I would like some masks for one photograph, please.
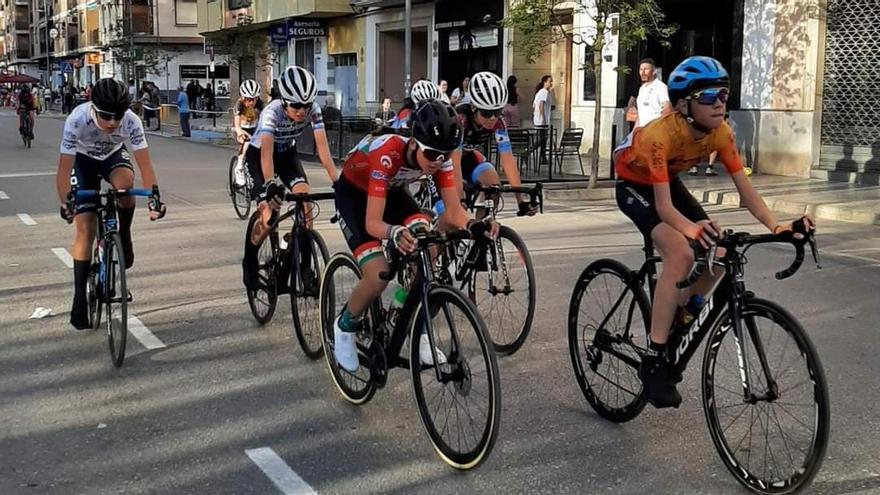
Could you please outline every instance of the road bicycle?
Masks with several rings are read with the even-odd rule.
[[[96,202],[97,224],[98,228],[91,263],[87,288],[87,296],[90,320],[95,331],[101,327],[102,322],[106,324],[111,361],[116,368],[121,367],[125,358],[128,326],[128,304],[132,299],[126,283],[126,262],[118,230],[117,199],[128,196],[150,197],[152,191],[144,189],[109,189],[105,192],[84,189],[74,191],[78,202]]]
[[[408,257],[393,255],[389,272],[380,275],[386,282],[396,278],[408,292],[403,306],[399,309],[391,305],[385,307],[378,299],[367,311],[356,336],[360,367],[353,373],[339,366],[334,357],[334,320],[343,308],[362,275],[353,257],[347,253],[337,253],[328,263],[321,282],[321,308],[325,356],[333,382],[346,400],[357,405],[366,404],[387,382],[389,370],[399,367],[410,370],[415,398],[420,418],[436,452],[450,466],[463,470],[474,468],[486,459],[493,447],[498,433],[501,405],[500,382],[495,354],[484,323],[472,301],[456,288],[438,284],[433,273],[430,247],[470,237],[466,230],[448,233],[430,232],[416,234],[418,249]],[[427,334],[433,364],[424,365],[420,357],[420,342],[423,334]],[[400,355],[406,339],[410,342],[407,357]]]
[[[23,142],[24,146],[27,148],[31,148],[32,144],[32,141],[34,137],[32,129],[33,129],[33,121],[31,117],[30,112],[26,112],[21,115],[21,123],[20,132]]]
[[[790,232],[760,235],[727,231],[716,247],[700,253],[688,279],[677,284],[681,289],[695,282],[706,269],[723,268],[725,272],[690,325],[672,329],[668,343],[672,376],[680,376],[706,336],[701,376],[702,404],[711,437],[725,466],[742,485],[757,493],[792,493],[810,484],[822,463],[829,440],[829,398],[823,369],[813,343],[793,315],[776,303],[758,297],[745,287],[744,268],[748,261],[745,254],[752,246],[769,243],[788,243],[795,247],[796,257],[791,266],[775,274],[779,280],[792,276],[804,261],[804,245],[809,243],[817,267],[819,262],[813,233],[802,232],[804,239],[798,239]],[[586,400],[600,416],[614,422],[630,421],[642,411],[646,402],[637,372],[647,348],[651,306],[644,289],[646,282],[653,299],[659,258],[654,255],[651,239],[646,239],[644,250],[646,259],[639,271],[632,271],[614,259],[601,259],[590,264],[579,276],[571,299],[568,320],[569,347],[576,378]],[[716,248],[725,248],[726,254],[716,260]]]
[[[292,318],[296,337],[304,353],[311,359],[319,359],[323,354],[320,317],[318,313],[319,299],[319,277],[329,256],[325,241],[317,231],[307,227],[321,213],[317,201],[335,199],[335,192],[313,193],[288,193],[283,200],[291,202],[286,212],[280,215],[274,214],[268,225],[268,234],[259,247],[258,254],[258,282],[256,287],[247,289],[248,302],[254,318],[262,325],[272,320],[276,307],[278,295],[290,294]],[[255,223],[262,217],[259,210],[252,215],[247,228],[245,242],[249,242]],[[283,236],[279,236],[279,224],[292,218],[292,226]],[[303,253],[304,246],[310,247]]]
[[[250,144],[250,140],[246,140],[240,144],[238,153],[231,157],[228,172],[228,191],[235,211],[238,218],[243,220],[248,218],[252,203],[251,191],[253,187],[253,181],[245,161],[245,156]],[[243,177],[237,178],[235,173],[236,169],[240,169]]]
[[[526,244],[515,230],[508,226],[502,225],[497,239],[464,240],[447,246],[438,258],[437,273],[441,283],[456,285],[474,301],[487,324],[496,352],[501,355],[513,354],[522,347],[531,329],[536,308],[537,292],[533,263]],[[494,219],[503,208],[503,193],[529,194],[529,202],[543,212],[543,185],[538,183],[532,187],[492,186],[469,186],[463,205],[472,212],[482,211]],[[424,177],[415,197],[419,204],[436,215],[443,206],[431,177]]]

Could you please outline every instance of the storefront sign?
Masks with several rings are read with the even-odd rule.
[[[435,30],[447,29],[451,28],[467,26],[467,22],[463,20],[458,21],[453,21],[438,23],[435,24]]]
[[[314,20],[288,19],[287,24],[288,38],[293,39],[303,38],[326,37],[327,35],[327,27],[324,21],[318,20]]]
[[[180,73],[180,80],[203,79],[207,79],[207,67],[203,65],[182,65],[179,67]]]
[[[285,46],[288,41],[288,29],[286,24],[276,24],[271,26],[270,31],[270,39],[272,44],[280,46]]]
[[[102,53],[98,52],[89,52],[85,54],[86,64],[90,65],[95,64],[100,64],[104,62],[104,58]]]

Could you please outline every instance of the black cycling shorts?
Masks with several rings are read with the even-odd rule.
[[[656,209],[653,186],[619,180],[616,184],[616,200],[621,211],[630,218],[644,236],[649,239],[654,228],[662,222]],[[697,200],[693,197],[679,178],[675,177],[669,180],[669,185],[673,206],[688,219],[695,222],[709,218]]]
[[[101,179],[109,183],[112,172],[118,168],[127,168],[134,171],[130,154],[126,148],[122,147],[118,150],[103,160],[99,160],[80,153],[76,154],[70,180],[71,186],[81,190],[101,190]],[[89,200],[80,204],[78,200],[75,207],[75,214],[97,211],[95,200]]]
[[[340,218],[339,224],[347,243],[359,264],[362,265],[374,257],[383,255],[381,241],[370,235],[366,229],[367,193],[359,189],[349,182],[343,174],[337,181],[335,187],[336,196],[335,203]],[[402,225],[410,227],[420,223],[424,224],[426,228],[430,225],[430,219],[421,209],[414,199],[404,187],[395,187],[387,190],[385,209],[383,216],[383,221],[391,225]]]
[[[474,150],[463,150],[461,156],[461,164],[462,174],[465,184],[477,185],[479,176],[486,171],[495,169],[494,165],[486,160],[485,156],[480,151]]]
[[[308,183],[304,170],[295,146],[282,151],[273,150],[273,161],[275,173],[288,188],[292,188],[299,183]],[[245,158],[252,182],[251,193],[252,199],[257,200],[263,184],[265,181],[263,177],[261,163],[261,149],[249,145]]]

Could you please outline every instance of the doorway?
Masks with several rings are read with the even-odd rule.
[[[395,102],[402,102],[405,96],[404,82],[405,84],[404,61],[405,51],[404,30],[380,31],[379,40],[379,55],[380,65],[378,86],[379,90],[378,100],[388,97]],[[426,26],[418,28],[413,28],[412,35],[411,75],[413,83],[421,78],[429,77],[428,66],[428,35]]]

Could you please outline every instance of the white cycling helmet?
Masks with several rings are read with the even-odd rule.
[[[278,79],[278,87],[282,100],[289,103],[304,104],[309,104],[314,102],[317,92],[317,84],[314,75],[309,71],[302,67],[293,65],[286,68]]]
[[[249,79],[242,82],[240,86],[240,93],[241,97],[246,98],[259,98],[261,94],[261,85],[253,79]]]
[[[440,91],[436,84],[428,80],[420,80],[414,84],[411,90],[411,97],[416,104],[420,103],[420,102],[433,99],[437,100],[440,99]]]
[[[506,86],[499,76],[493,73],[486,71],[475,73],[471,78],[469,92],[472,104],[475,108],[485,110],[498,110],[504,107],[508,98],[508,92]]]

